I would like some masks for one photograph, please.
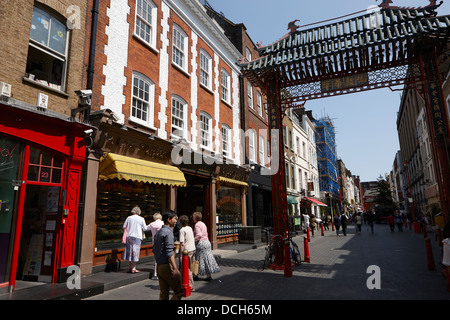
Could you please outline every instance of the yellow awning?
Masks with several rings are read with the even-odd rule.
[[[218,183],[224,183],[233,185],[242,186],[248,187],[248,183],[241,181],[233,179],[220,176],[219,176],[217,180]]]
[[[183,173],[176,167],[143,160],[120,155],[111,153],[109,153],[101,157],[99,171],[99,180],[106,180],[115,178],[128,180],[139,181],[164,185],[181,186],[186,186],[186,180]]]

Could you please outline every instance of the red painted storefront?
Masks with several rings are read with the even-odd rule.
[[[49,111],[10,105],[0,103],[0,283],[0,287],[13,289],[17,280],[39,281],[56,283],[65,281],[67,277],[66,268],[74,264],[75,256],[79,195],[83,163],[85,159],[86,145],[85,131],[89,127],[66,116]]]

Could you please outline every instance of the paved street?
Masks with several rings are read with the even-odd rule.
[[[200,300],[321,300],[359,299],[364,300],[418,300],[450,300],[450,294],[447,290],[446,282],[441,273],[442,267],[438,264],[442,257],[435,238],[436,233],[428,233],[432,245],[436,271],[428,271],[425,240],[423,234],[415,234],[408,229],[401,233],[396,230],[393,234],[387,225],[375,225],[374,235],[367,231],[367,227],[363,225],[362,234],[355,234],[355,229],[353,225],[348,227],[348,235],[338,237],[331,229],[322,236],[318,231],[309,244],[311,263],[304,263],[294,271],[291,278],[284,277],[283,272],[270,270],[259,271],[264,255],[264,246],[238,253],[223,254],[219,261],[221,272],[213,276],[213,281],[196,281],[196,291],[185,301]],[[103,294],[91,297],[85,300],[157,300],[159,296],[159,281],[150,279],[107,291]],[[378,266],[381,274],[381,288],[369,290],[366,283],[372,272],[367,273],[368,267],[373,265]],[[303,236],[298,236],[294,239],[298,244],[303,258]]]

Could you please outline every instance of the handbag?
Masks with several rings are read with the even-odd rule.
[[[191,264],[190,268],[193,275],[193,276],[197,276],[199,271],[199,261],[195,260],[191,262]]]
[[[124,228],[124,230],[122,238],[122,243],[125,244],[126,244],[127,232],[127,228]]]

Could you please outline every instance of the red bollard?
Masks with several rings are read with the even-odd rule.
[[[307,236],[308,242],[312,241],[310,239],[310,230],[308,226],[307,231]]]
[[[308,241],[309,242],[307,238],[308,237],[304,237],[304,262],[310,262],[309,243],[308,245]]]
[[[189,261],[188,252],[187,250],[183,250],[182,255],[182,276],[181,274],[182,282],[182,286],[184,290],[184,294],[183,297],[189,297],[191,294],[191,288],[189,284]]]
[[[292,277],[292,270],[290,254],[290,248],[289,239],[285,238],[287,239],[284,239],[284,253],[285,257],[284,276],[287,277]]]
[[[324,227],[322,223],[321,228],[321,235],[324,236]]]
[[[332,224],[332,231],[335,231],[334,222],[330,223]]]
[[[425,239],[426,245],[427,256],[428,266],[428,270],[436,270],[435,263],[434,264],[434,259],[431,246],[430,239],[428,238]]]

